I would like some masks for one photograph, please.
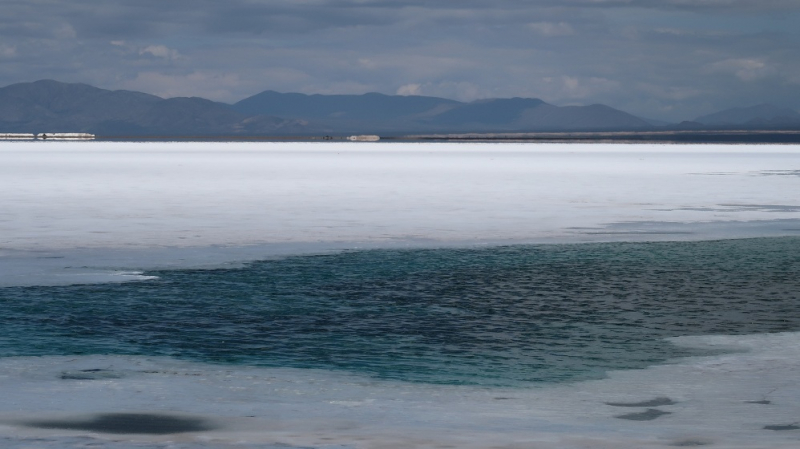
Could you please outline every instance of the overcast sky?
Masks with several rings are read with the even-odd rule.
[[[3,0],[0,26],[0,85],[45,79],[92,84],[102,88],[139,90],[165,97],[198,96],[231,103],[267,89],[284,92],[420,94],[466,100],[499,97],[535,97],[557,105],[603,103],[645,117],[680,121],[725,108],[769,102],[800,109],[800,0],[308,0]]]

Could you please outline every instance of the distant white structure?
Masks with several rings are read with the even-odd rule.
[[[350,141],[371,142],[379,141],[380,137],[377,135],[354,135],[348,137],[349,142]]]
[[[33,140],[35,137],[35,135],[31,133],[0,133],[0,140]]]
[[[94,140],[96,136],[94,134],[86,133],[39,133],[36,137],[40,140]]]

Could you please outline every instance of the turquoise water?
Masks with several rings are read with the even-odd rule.
[[[0,289],[0,357],[35,355],[121,354],[174,357],[211,363],[343,370],[383,378],[431,383],[512,386],[602,378],[607,370],[640,368],[700,352],[667,344],[664,337],[712,334],[748,334],[800,330],[800,238],[767,238],[726,241],[552,245],[527,245],[472,249],[371,250],[263,261],[232,269],[154,271],[145,273],[159,279],[141,282],[51,287],[16,287]]]

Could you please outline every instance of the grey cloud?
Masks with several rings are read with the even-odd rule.
[[[646,116],[676,120],[687,119],[722,108],[772,101],[800,108],[800,36],[791,29],[800,19],[800,5],[797,1],[691,0],[515,0],[440,2],[417,0],[270,0],[173,0],[105,1],[7,0],[0,21],[0,85],[44,78],[93,83],[101,87],[136,89],[164,96],[195,95],[232,102],[266,89],[326,93],[401,92],[444,96],[467,100],[488,97],[534,96],[558,104],[604,103]]]
[[[756,1],[748,0],[563,0],[567,5],[586,7],[634,7],[667,10],[689,10],[722,11],[727,13],[761,11],[797,11],[800,7],[794,0],[760,0]]]

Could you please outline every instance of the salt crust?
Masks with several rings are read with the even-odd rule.
[[[800,332],[765,335],[684,337],[670,339],[674,344],[739,351],[725,355],[684,359],[649,369],[611,372],[608,379],[537,388],[495,388],[433,385],[377,380],[361,376],[331,371],[220,366],[167,359],[124,356],[24,357],[0,359],[0,436],[15,442],[37,437],[53,443],[77,436],[135,442],[182,442],[202,448],[206,444],[283,444],[318,447],[336,445],[361,448],[454,446],[472,448],[501,447],[573,448],[659,448],[707,444],[724,448],[790,448],[800,444],[799,432],[769,430],[764,427],[796,423],[800,414],[800,388],[796,381],[800,363]],[[164,413],[179,417],[202,418],[220,429],[171,435],[106,435],[99,433],[26,427],[27,422],[58,419],[84,420],[96,413]],[[675,403],[654,408],[666,413],[646,422],[619,419],[621,408],[606,403],[644,401],[658,397],[669,398]],[[78,372],[98,374],[84,378],[63,375]]]
[[[240,143],[0,142],[0,286],[126,281],[138,278],[115,273],[167,267],[204,266],[291,254],[361,248],[635,240],[680,240],[789,235],[800,235],[800,205],[790,192],[800,191],[800,176],[791,175],[800,165],[800,146],[776,145],[439,144],[383,143]]]

